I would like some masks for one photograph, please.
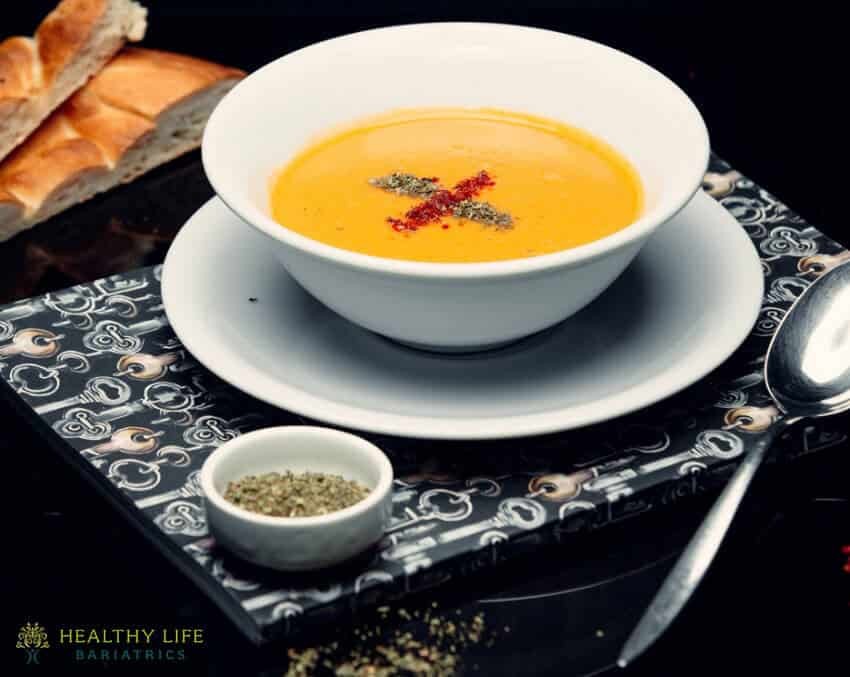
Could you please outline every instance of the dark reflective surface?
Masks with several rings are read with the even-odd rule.
[[[127,185],[115,189],[64,213],[0,245],[0,304],[88,281],[107,275],[161,262],[173,237],[190,215],[213,194],[200,165],[199,153],[195,152],[156,170]]]

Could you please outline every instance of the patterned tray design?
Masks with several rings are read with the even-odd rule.
[[[307,421],[252,400],[205,371],[180,345],[170,328],[159,294],[160,267],[146,268],[0,307],[0,376],[15,395],[12,404],[45,430],[51,445],[89,476],[164,552],[205,590],[256,643],[352,608],[397,597],[463,575],[544,542],[568,538],[571,533],[628,518],[723,483],[745,448],[772,426],[777,414],[762,384],[761,365],[771,335],[794,299],[821,273],[850,258],[850,253],[817,231],[773,197],[715,157],[703,187],[737,218],[759,250],[766,282],[764,304],[750,338],[726,364],[702,382],[662,404],[605,425],[559,435],[497,443],[436,443],[372,436],[390,455],[396,468],[393,525],[374,552],[334,570],[304,576],[263,571],[228,557],[208,534],[198,472],[209,452],[243,432],[272,425]],[[788,432],[781,441],[779,458],[837,444],[844,439],[837,426],[826,421]]]

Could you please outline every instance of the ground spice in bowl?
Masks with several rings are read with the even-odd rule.
[[[262,515],[280,517],[305,517],[322,515],[341,510],[354,505],[367,497],[372,490],[357,481],[345,479],[341,476],[314,472],[294,473],[288,470],[282,473],[272,472],[256,475],[247,475],[238,480],[229,482],[224,493],[224,498],[239,507]]]

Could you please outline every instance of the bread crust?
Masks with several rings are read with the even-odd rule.
[[[78,136],[62,117],[56,116],[48,120],[20,149],[26,148],[28,152],[13,154],[3,166],[0,188],[11,194],[30,209],[37,208],[68,178],[89,170],[96,170],[105,167],[102,154],[98,146],[88,139]]]
[[[143,136],[155,129],[155,123],[147,118],[107,104],[88,88],[83,88],[68,100],[62,109],[62,114],[73,127],[76,133],[89,140],[99,148],[103,161],[112,168],[127,150]]]
[[[25,209],[24,205],[12,195],[0,187],[0,233],[4,232],[21,218]]]
[[[13,37],[0,42],[0,160],[4,157],[42,122],[45,117],[91,77],[129,40],[139,39],[144,35],[146,10],[133,0],[62,0],[39,26],[33,38]]]
[[[154,120],[165,110],[198,91],[220,80],[231,78],[240,78],[245,75],[243,71],[200,59],[174,53],[135,47],[127,47],[105,68],[89,82],[86,90],[96,96],[105,104]]]
[[[0,104],[5,100],[19,100],[28,97],[37,85],[33,80],[33,72],[32,63],[36,53],[35,41],[31,38],[19,37],[12,37],[0,42]]]
[[[182,124],[197,133],[193,136],[162,139],[158,136],[168,124],[176,124],[167,117],[176,112],[192,112],[192,103],[212,94],[215,101],[244,75],[242,71],[183,55],[138,48],[126,48],[97,75],[60,107],[22,144],[0,164],[0,209],[4,203],[22,205],[22,210],[16,219],[0,219],[0,241],[95,193],[127,180],[200,144],[200,133],[210,108],[209,100]],[[150,158],[144,151],[155,143],[157,158]]]
[[[35,34],[41,66],[43,86],[49,87],[59,73],[85,46],[90,40],[97,24],[102,20],[110,0],[63,0],[43,21],[37,29]]]

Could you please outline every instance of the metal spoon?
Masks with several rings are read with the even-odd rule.
[[[765,362],[765,382],[770,395],[781,412],[779,419],[749,450],[726,487],[690,541],[621,651],[618,666],[624,667],[647,649],[666,629],[687,602],[707,571],[756,472],[773,441],[789,426],[804,418],[827,416],[850,410],[850,262],[832,269],[815,282],[797,299],[780,324],[769,346]]]

